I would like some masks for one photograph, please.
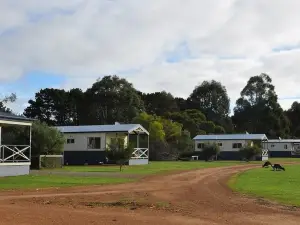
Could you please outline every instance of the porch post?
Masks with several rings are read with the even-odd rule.
[[[30,148],[29,146],[29,159],[31,162],[31,151],[32,137],[32,126],[29,126],[29,136],[30,134],[29,141],[30,142],[29,144]]]
[[[129,141],[130,137],[130,133],[128,133],[127,138],[127,148],[130,144]]]
[[[138,131],[137,138],[137,148],[139,148],[139,135],[140,133]]]
[[[149,160],[149,149],[150,151],[149,146],[149,134],[148,136],[148,147],[147,145],[148,149],[148,162]]]
[[[3,150],[2,145],[2,134],[1,130],[2,132],[1,128],[2,129],[0,125],[0,161],[1,163],[3,159],[2,156],[2,150],[3,152],[2,148]]]

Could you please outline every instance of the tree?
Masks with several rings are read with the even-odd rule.
[[[215,126],[214,133],[215,134],[224,134],[225,133],[225,129],[221,126],[217,126],[219,125]]]
[[[165,133],[163,125],[157,118],[144,112],[142,112],[132,120],[132,123],[136,124],[140,124],[146,129],[149,131],[150,137],[149,135],[150,141],[160,141],[164,142],[165,140],[166,133]]]
[[[299,103],[295,101],[291,106],[291,108],[286,111],[285,114],[288,118],[290,122],[291,137],[292,136],[294,138],[300,138],[300,103]]]
[[[35,121],[32,125],[32,133],[31,152],[32,156],[47,155],[61,154],[63,151],[65,140],[63,134],[59,132],[56,128],[50,127],[45,123],[44,122]]]
[[[211,81],[205,81],[200,85],[195,88],[189,97],[188,100],[192,108],[198,109],[206,115],[207,119],[217,123],[221,118],[228,118],[230,111],[230,100],[228,96],[226,88],[219,82],[213,80]]]
[[[202,154],[205,160],[205,161],[209,161],[213,156],[217,156],[220,152],[220,150],[219,146],[215,143],[208,143],[204,144],[204,146],[202,150]]]
[[[172,95],[172,94],[171,94],[164,91],[160,92],[157,92],[146,94],[139,92],[139,94],[141,97],[144,103],[146,112],[153,115],[162,116],[167,112],[174,112],[179,111],[176,101]]]
[[[237,131],[242,132],[246,131],[250,133],[264,133],[271,138],[286,137],[289,132],[289,122],[277,100],[278,100],[271,78],[266,74],[262,73],[262,74],[250,78],[247,84],[241,92],[241,96],[236,102],[236,107],[234,108],[234,112],[233,121],[235,125]]]
[[[1,100],[0,103],[0,112],[11,113],[12,113],[12,110],[11,109],[6,107],[5,104],[10,103],[11,103],[15,102],[17,98],[15,93],[13,93],[9,95],[4,97],[5,98]]]
[[[120,167],[120,173],[122,170],[122,166],[128,162],[132,156],[134,149],[131,145],[126,145],[125,147],[124,140],[125,139],[114,139],[116,140],[112,140],[107,149],[107,157],[111,160],[115,161]]]
[[[83,110],[85,105],[84,97],[82,91],[79,89],[71,89],[70,91],[60,90],[61,89],[46,88],[41,90],[35,94],[35,100],[29,100],[29,105],[24,111],[24,115],[30,118],[34,118],[46,123],[51,126],[68,125],[79,125],[81,117],[87,117]]]
[[[176,147],[178,148],[178,152],[181,153],[185,153],[190,152],[190,153],[194,151],[193,146],[193,142],[191,138],[190,132],[186,130],[183,130],[180,137],[178,138],[178,142]]]
[[[106,76],[101,79],[99,79],[86,91],[85,95],[88,102],[90,102],[89,106],[86,110],[86,115],[91,118],[88,124],[112,124],[116,122],[130,123],[134,117],[136,117],[140,112],[144,111],[144,106],[142,101],[136,90],[131,83],[127,81],[116,76]]]
[[[166,119],[160,117],[158,120],[162,125],[165,135],[165,140],[168,142],[173,142],[177,140],[181,135],[182,128],[182,124]]]
[[[239,150],[239,152],[242,158],[246,159],[247,161],[251,160],[256,156],[261,153],[261,149],[256,145],[250,146],[252,145],[247,145],[243,147]]]
[[[204,134],[209,133],[211,134],[216,132],[214,131],[226,133],[223,127],[219,126],[218,125],[217,130],[215,124],[211,121],[207,121],[205,115],[201,112],[199,110],[193,109],[189,109],[181,112],[167,113],[165,117],[175,122],[180,123],[182,124],[182,128],[188,130],[190,133],[192,137],[193,137],[199,134]]]
[[[175,100],[177,105],[179,109],[179,111],[183,111],[189,109],[189,104],[187,100],[183,98],[177,97],[175,97]]]

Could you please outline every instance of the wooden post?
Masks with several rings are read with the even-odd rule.
[[[129,144],[130,137],[130,133],[128,133],[127,138],[127,147],[128,147],[130,143]]]
[[[149,134],[148,137],[148,163],[149,161],[149,153],[150,149],[149,144]]]
[[[30,145],[29,150],[29,157],[28,157],[30,160],[31,162],[31,151],[32,137],[32,126],[29,126],[29,136],[30,134],[29,141],[29,147]]]
[[[1,143],[2,138],[1,127],[0,125],[0,162],[3,160],[2,155],[3,148],[2,147],[2,141]]]

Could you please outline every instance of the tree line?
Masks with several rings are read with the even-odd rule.
[[[34,99],[29,100],[29,106],[25,109],[23,114],[30,118],[34,118],[51,126],[108,124],[121,123],[139,123],[149,130],[152,149],[159,149],[152,152],[152,158],[167,156],[176,154],[180,151],[185,151],[192,148],[191,138],[199,134],[245,133],[264,133],[270,138],[295,138],[300,137],[300,103],[294,102],[289,110],[284,111],[278,102],[278,98],[271,77],[267,74],[263,73],[250,78],[240,93],[240,97],[236,100],[232,115],[230,115],[230,100],[225,86],[216,80],[204,81],[199,85],[195,87],[187,98],[180,98],[164,91],[151,93],[144,93],[136,88],[125,79],[117,76],[105,76],[101,79],[99,78],[91,87],[84,91],[78,88],[68,90],[48,88],[42,89],[36,93]]]

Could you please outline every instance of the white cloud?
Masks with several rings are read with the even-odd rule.
[[[101,75],[114,74],[119,71],[139,71],[123,75],[139,89],[147,92],[165,90],[182,97],[188,96],[196,85],[205,80],[215,79],[221,81],[227,88],[233,104],[250,76],[264,72],[269,73],[280,97],[289,97],[300,96],[297,84],[300,79],[298,75],[300,50],[273,53],[272,49],[287,46],[295,46],[300,43],[300,31],[298,27],[300,20],[299,8],[300,2],[296,0],[253,0],[249,1],[235,0],[215,0],[211,1],[197,0],[154,0],[145,2],[138,0],[121,1],[117,0],[78,0],[74,1],[58,0],[43,2],[36,0],[20,1],[2,0],[0,4],[0,78],[2,82],[14,80],[33,70],[37,70],[58,74],[63,74],[69,77],[63,87],[76,87],[85,88]],[[170,63],[165,62],[166,52],[176,52],[176,48],[183,42],[189,47],[189,54],[182,61]],[[285,109],[290,106],[291,100],[281,101]]]

